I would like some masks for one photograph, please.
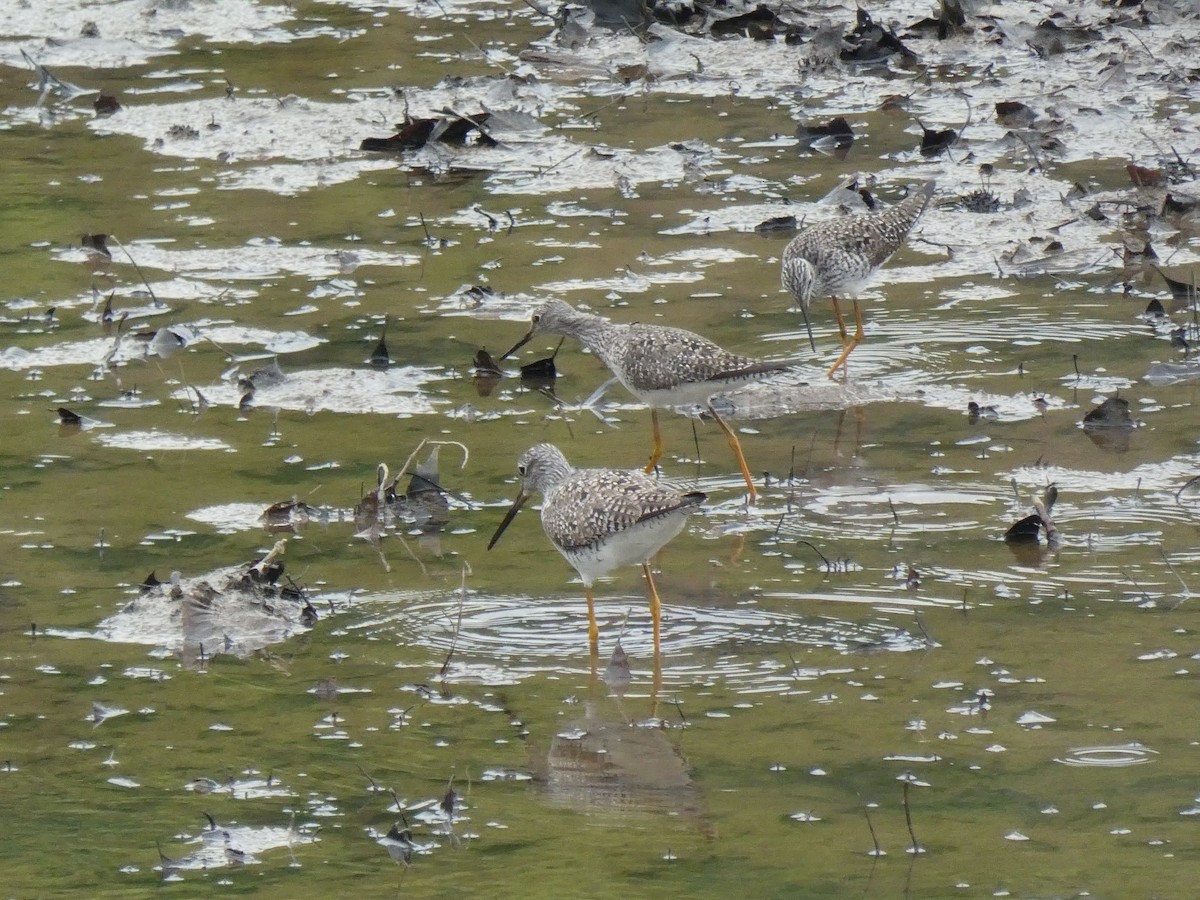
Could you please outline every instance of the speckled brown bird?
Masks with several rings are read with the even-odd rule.
[[[784,250],[781,267],[781,283],[800,307],[812,343],[812,333],[808,310],[813,299],[823,296],[831,297],[843,345],[843,352],[826,374],[832,378],[864,336],[863,321],[857,295],[870,278],[899,248],[933,196],[936,184],[930,180],[899,203],[880,212],[841,216],[812,225],[795,236]],[[838,304],[841,297],[852,297],[856,324],[855,334],[850,336]]]
[[[640,472],[615,469],[575,469],[555,445],[544,443],[531,447],[519,457],[517,470],[521,480],[519,493],[487,546],[490,551],[527,500],[535,494],[542,494],[541,522],[551,543],[577,571],[584,585],[589,619],[589,644],[593,653],[598,651],[598,634],[592,586],[596,580],[619,566],[641,565],[646,579],[653,630],[654,653],[660,653],[661,602],[647,561],[682,530],[688,517],[707,499],[703,492],[683,492]]]
[[[712,396],[790,370],[789,364],[763,362],[728,352],[706,338],[684,329],[652,324],[616,324],[600,316],[577,310],[561,300],[550,300],[534,311],[530,330],[502,359],[512,354],[539,333],[574,337],[601,359],[623,386],[651,409],[654,445],[645,473],[652,471],[664,453],[657,408],[698,405],[706,407],[726,436],[747,485],[750,503],[754,503],[757,493],[737,437],[713,407]]]

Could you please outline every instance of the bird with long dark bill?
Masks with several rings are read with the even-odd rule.
[[[491,550],[525,503],[535,494],[542,494],[541,522],[551,543],[578,573],[584,585],[589,621],[589,644],[592,654],[597,654],[599,631],[595,615],[593,583],[617,567],[640,564],[646,580],[653,631],[654,654],[659,656],[661,641],[661,604],[648,561],[684,528],[687,518],[707,499],[703,492],[684,492],[636,471],[596,468],[575,469],[556,446],[545,442],[532,447],[519,456],[517,468],[520,482],[518,494],[487,546]]]
[[[928,181],[899,203],[882,211],[840,216],[809,226],[794,237],[784,250],[781,266],[781,283],[800,307],[811,344],[815,347],[808,311],[812,301],[824,295],[831,298],[843,346],[841,354],[826,374],[831,378],[838,369],[844,367],[851,352],[864,340],[864,324],[857,294],[872,276],[900,247],[933,196],[936,183]],[[845,297],[853,298],[856,332],[850,336],[838,300]]]
[[[533,312],[529,332],[500,359],[509,357],[540,333],[573,337],[601,359],[626,389],[651,409],[654,445],[644,472],[651,473],[663,455],[664,448],[657,409],[662,408],[703,405],[721,428],[737,460],[749,493],[749,502],[754,504],[757,492],[737,436],[715,409],[711,397],[790,369],[789,364],[763,362],[726,351],[708,339],[684,329],[652,324],[616,324],[602,317],[575,309],[561,300],[549,300]]]

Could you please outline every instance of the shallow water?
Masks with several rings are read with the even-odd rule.
[[[1122,271],[1123,205],[1161,206],[1164,189],[1130,187],[1124,165],[1200,159],[1200,111],[1185,64],[1200,44],[1200,23],[1150,3],[1163,24],[1104,27],[1104,38],[1041,58],[1022,40],[1052,5],[984,6],[972,35],[905,39],[929,67],[858,70],[815,64],[801,47],[660,32],[656,43],[602,33],[568,53],[529,6],[494,3],[178,3],[86,5],[63,0],[15,15],[0,38],[6,292],[0,299],[0,774],[11,819],[3,882],[11,894],[131,895],[178,883],[319,897],[353,891],[520,896],[897,896],[1191,895],[1198,796],[1192,674],[1200,649],[1190,587],[1199,583],[1196,388],[1169,322],[1140,316],[1167,288],[1153,271]],[[690,327],[739,352],[797,363],[796,372],[723,399],[760,487],[754,508],[713,423],[664,413],[664,477],[710,494],[707,506],[655,561],[664,606],[662,667],[654,667],[641,576],[631,568],[598,586],[601,659],[589,660],[582,590],[527,508],[491,553],[486,545],[515,491],[516,454],[535,441],[554,440],[575,464],[637,466],[650,450],[649,415],[618,387],[586,405],[608,373],[570,341],[558,352],[555,398],[521,385],[514,359],[488,394],[470,369],[478,348],[500,354],[525,332],[530,307],[551,294],[614,318]],[[828,303],[813,305],[816,355],[777,280],[786,233],[753,230],[782,213],[813,221],[835,213],[822,199],[853,172],[872,173],[889,202],[907,182],[937,178],[936,200],[863,302],[868,331],[843,383],[824,379],[839,342]],[[189,653],[173,607],[143,613],[137,587],[150,572],[189,588],[262,556],[284,537],[286,576],[305,589],[318,621],[233,619],[228,639]],[[385,462],[395,474],[425,439],[441,440],[438,471],[449,498],[446,529],[423,535],[410,516],[365,529],[353,512]],[[402,157],[358,151],[362,138],[388,136],[407,112],[480,111],[503,113],[499,148],[430,146]],[[1013,142],[992,112],[997,100],[1020,100],[1063,121],[1057,153]],[[1195,219],[1163,216],[1149,226],[1160,266],[1186,281],[1200,257]],[[843,160],[797,149],[795,123],[844,114],[860,136]],[[1052,482],[1060,545],[1012,548],[1001,538]],[[1119,393],[1137,427],[1098,433],[1080,427],[1086,411]],[[948,155],[923,159],[918,126],[963,128],[966,96],[973,123]],[[311,508],[291,530],[264,529],[260,513],[294,497]],[[997,213],[967,213],[954,199],[986,185],[1002,200]],[[929,4],[868,4],[902,32]],[[40,87],[22,52],[83,93]],[[106,119],[92,115],[96,90],[116,94],[125,108]],[[110,259],[79,247],[82,233],[112,234]],[[911,116],[879,109],[889,94],[908,94]],[[518,362],[549,355],[558,341],[537,338]],[[1097,23],[1113,10],[1084,2],[1071,13]],[[832,3],[821,15],[850,27],[853,8]],[[368,362],[386,327],[389,368]],[[124,329],[101,321],[109,293]],[[630,668],[609,664],[619,637]],[[1169,189],[1195,198],[1195,180]]]

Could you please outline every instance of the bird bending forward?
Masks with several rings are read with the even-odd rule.
[[[928,204],[934,192],[936,182],[928,181],[899,203],[880,212],[841,216],[812,225],[795,236],[784,250],[781,267],[781,283],[800,307],[811,342],[812,332],[808,311],[813,299],[823,296],[831,297],[843,347],[842,353],[827,373],[830,378],[844,365],[851,352],[863,339],[863,321],[857,294],[876,270],[897,251]],[[856,328],[854,335],[849,335],[838,300],[848,296],[853,299]]]

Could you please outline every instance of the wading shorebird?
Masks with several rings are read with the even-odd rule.
[[[648,560],[682,530],[688,517],[707,499],[703,492],[683,492],[637,471],[573,467],[555,445],[544,443],[529,448],[519,458],[517,468],[520,479],[519,493],[488,544],[490,551],[531,495],[542,493],[541,519],[547,538],[580,575],[584,586],[589,620],[589,644],[592,654],[598,653],[598,632],[592,587],[595,581],[617,567],[640,564],[646,580],[653,631],[654,654],[659,656],[661,605]]]
[[[749,502],[754,504],[757,493],[736,434],[720,416],[710,400],[715,395],[790,369],[788,364],[763,362],[728,352],[707,339],[687,330],[662,325],[613,323],[600,316],[576,310],[564,301],[550,300],[534,311],[530,331],[500,359],[510,356],[539,333],[573,337],[601,359],[621,384],[651,409],[654,445],[644,472],[651,473],[661,458],[664,450],[657,409],[664,407],[704,405],[723,431],[739,465],[749,493]]]
[[[812,225],[795,236],[784,250],[781,267],[781,283],[800,307],[811,344],[813,340],[808,311],[812,300],[826,295],[831,298],[843,346],[843,352],[826,374],[831,379],[864,337],[863,320],[857,294],[871,277],[899,248],[933,196],[936,182],[928,181],[899,203],[880,212],[841,216]],[[849,335],[838,301],[844,297],[853,298],[856,328],[854,336]]]

